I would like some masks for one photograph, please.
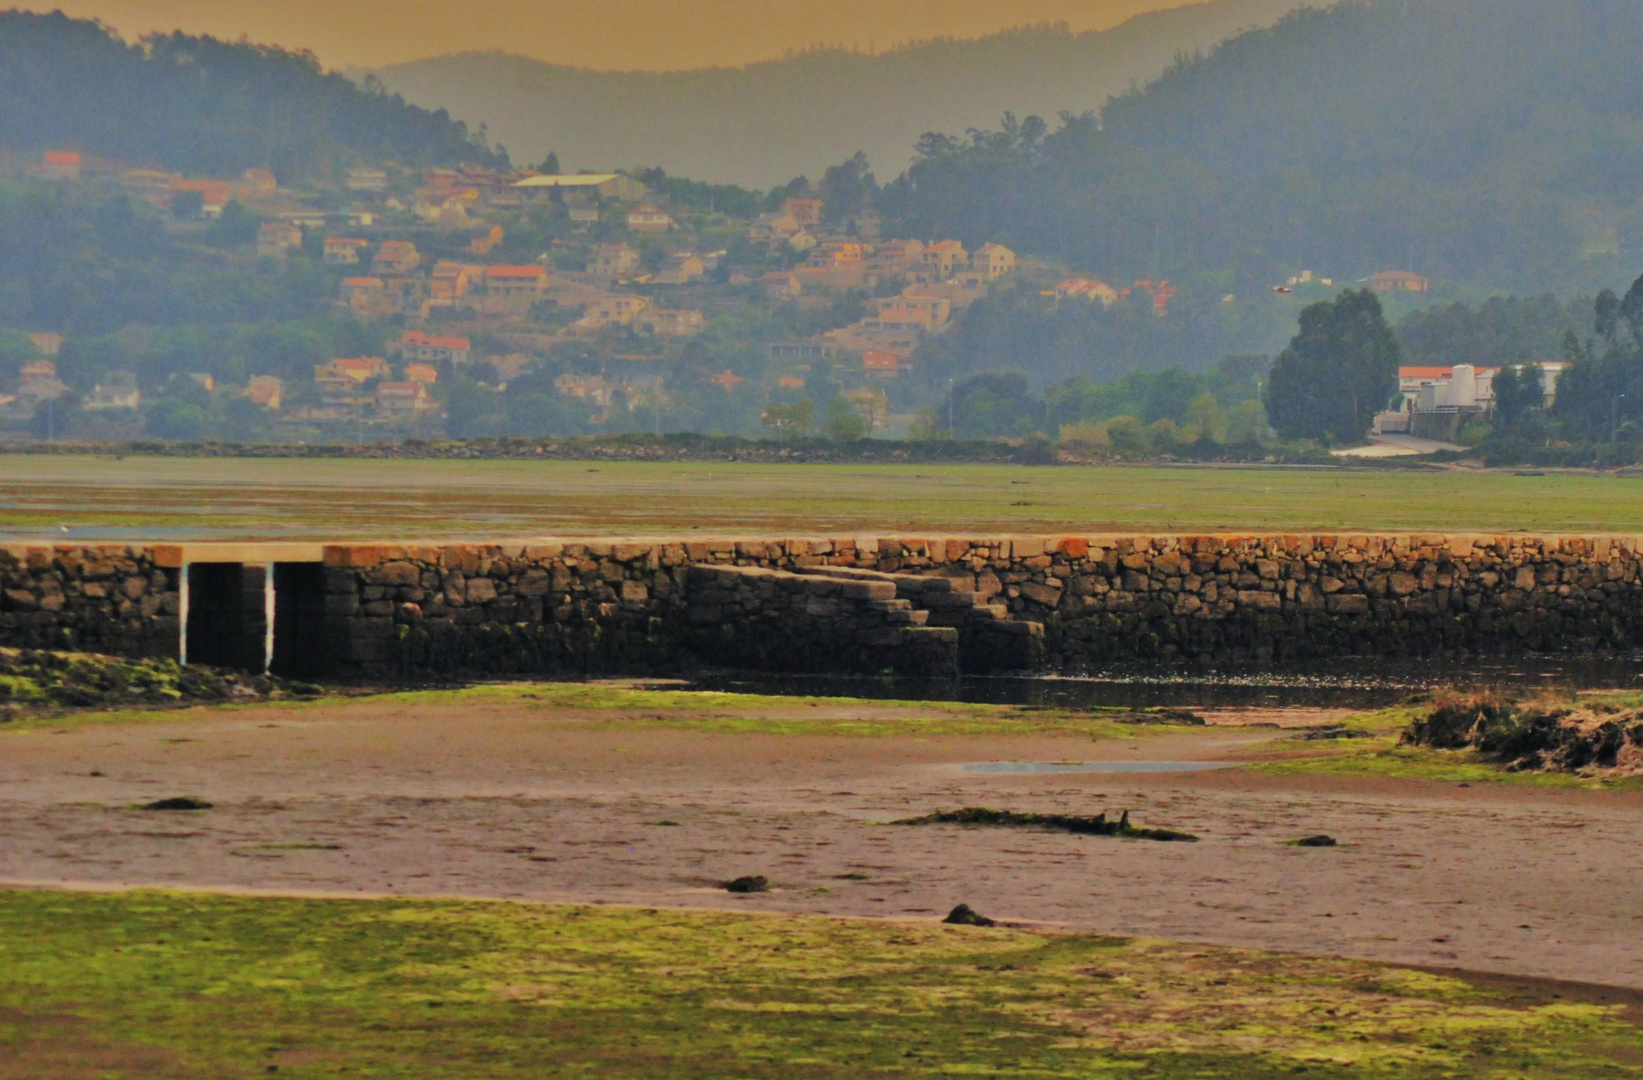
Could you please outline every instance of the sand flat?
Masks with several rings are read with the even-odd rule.
[[[962,768],[983,761],[1235,761],[1258,758],[1281,731],[1237,727],[1225,712],[1205,731],[1102,741],[1067,735],[882,737],[730,733],[649,727],[648,712],[369,700],[203,714],[175,722],[34,728],[0,736],[0,879],[54,884],[195,886],[398,895],[471,896],[888,917],[935,917],[962,901],[996,916],[1102,931],[1643,988],[1643,945],[1635,932],[1643,866],[1627,856],[1643,839],[1643,794],[1320,776],[1273,776],[1238,770],[1140,774],[982,774]],[[1187,830],[1202,837],[1196,845],[1122,841],[1030,831],[891,826],[892,820],[965,804],[1075,813],[1131,811],[1136,823]],[[131,805],[181,793],[210,799],[212,811],[157,814]],[[742,899],[718,884],[741,874],[767,874],[779,890]],[[1297,849],[1286,842],[1316,832],[1339,838],[1337,849]],[[894,715],[896,707],[831,705],[836,714]],[[773,713],[807,714],[801,698]]]

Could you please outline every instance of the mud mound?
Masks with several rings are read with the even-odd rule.
[[[1429,712],[1413,721],[1401,736],[1402,744],[1447,749],[1474,749],[1512,771],[1580,772],[1594,770],[1643,772],[1643,709],[1627,708],[1604,702],[1586,703],[1546,700],[1515,701],[1488,693],[1437,695]]]

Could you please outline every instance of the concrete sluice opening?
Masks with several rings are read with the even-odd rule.
[[[269,648],[268,589],[268,570],[267,566],[234,562],[215,563],[197,562],[186,565],[184,579],[186,614],[183,662],[260,673],[267,670]]]
[[[325,592],[323,564],[306,562],[250,563],[234,562],[190,562],[184,571],[186,618],[182,652],[183,662],[295,678],[321,678],[329,673],[330,661],[325,642]]]
[[[319,563],[276,563],[273,568],[273,632],[269,668],[272,674],[288,678],[309,679],[323,678],[330,673],[330,655],[326,647],[325,624],[325,587],[324,566]]]

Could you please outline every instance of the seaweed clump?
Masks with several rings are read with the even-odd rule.
[[[211,809],[214,804],[199,798],[184,796],[179,796],[160,799],[143,805],[141,809],[149,811],[198,811]]]
[[[983,927],[992,927],[998,925],[995,920],[976,911],[967,904],[960,903],[943,920],[943,924]]]
[[[1643,769],[1643,709],[1629,709],[1605,702],[1582,703],[1546,698],[1517,701],[1486,691],[1466,694],[1442,693],[1433,696],[1431,710],[1411,722],[1401,737],[1401,744],[1442,749],[1471,749],[1511,771],[1577,772],[1594,769]]]
[[[1042,829],[1082,835],[1165,841],[1196,842],[1198,838],[1192,834],[1168,829],[1142,828],[1130,825],[1128,810],[1116,821],[1110,820],[1104,812],[1094,816],[1028,813],[982,807],[971,807],[955,811],[941,812],[897,821],[892,824],[905,825],[957,824],[957,825]]]

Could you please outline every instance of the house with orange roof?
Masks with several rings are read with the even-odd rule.
[[[262,223],[258,228],[256,239],[256,249],[258,257],[269,257],[282,258],[288,251],[300,248],[303,242],[303,234],[300,228],[288,222],[276,220]]]
[[[1070,278],[1059,282],[1050,293],[1058,300],[1071,299],[1079,299],[1091,302],[1099,302],[1105,307],[1109,307],[1119,299],[1119,292],[1099,279],[1077,278]]]
[[[502,243],[505,236],[503,226],[497,224],[486,226],[480,226],[470,234],[467,250],[470,254],[485,255]]]
[[[79,178],[83,163],[82,157],[77,151],[47,150],[42,153],[40,161],[28,169],[30,176],[37,179],[56,180],[73,180]]]
[[[339,284],[339,301],[355,313],[366,315],[384,313],[387,307],[385,283],[381,278],[372,276],[348,277]]]
[[[644,233],[664,233],[676,227],[674,220],[667,212],[652,204],[647,203],[636,207],[626,215],[627,226],[630,231]]]
[[[894,324],[899,328],[915,326],[927,332],[932,332],[945,326],[951,316],[952,302],[944,297],[909,295],[903,295],[881,298],[874,301],[877,308],[877,321],[883,324]]]
[[[58,355],[61,349],[64,339],[63,334],[48,332],[33,332],[25,334],[42,357],[54,357]]]
[[[925,273],[934,280],[943,281],[951,278],[956,270],[968,264],[969,257],[961,241],[955,240],[943,240],[926,247],[921,254],[922,267]]]
[[[1385,271],[1372,275],[1368,280],[1369,288],[1376,292],[1393,292],[1424,293],[1430,291],[1431,281],[1422,275],[1407,271]]]
[[[780,300],[794,299],[802,295],[803,289],[802,280],[792,272],[784,271],[768,272],[760,277],[760,284],[768,298]]]
[[[609,294],[587,304],[582,317],[566,329],[575,336],[592,336],[612,326],[630,326],[651,305],[646,297],[624,294]]]
[[[551,275],[545,266],[534,264],[516,266],[491,266],[486,268],[485,276],[487,290],[492,296],[515,297],[523,296],[532,300],[538,299],[546,292]]]
[[[422,363],[410,363],[405,366],[405,375],[406,381],[423,383],[429,385],[438,384],[438,370],[433,365]]]
[[[816,198],[797,197],[787,199],[780,208],[783,215],[791,215],[800,227],[807,228],[820,226],[824,204],[823,200]]]
[[[660,309],[652,308],[644,311],[635,318],[634,325],[641,331],[664,337],[686,337],[700,333],[704,326],[704,318],[701,311],[693,309]]]
[[[193,180],[177,178],[170,181],[168,201],[174,201],[178,195],[186,193],[198,193],[201,199],[201,217],[212,218],[220,216],[222,209],[231,200],[232,192],[231,185],[227,181],[208,179],[199,179]]]
[[[728,391],[733,390],[746,380],[727,368],[724,372],[711,376],[710,381]]]
[[[314,381],[322,390],[337,393],[354,393],[372,379],[380,379],[389,375],[390,369],[385,359],[378,357],[360,357],[356,358],[337,358],[321,364],[314,365]]]
[[[22,364],[19,373],[19,379],[23,383],[39,380],[57,379],[57,369],[55,363],[49,359],[39,359],[26,362]]]
[[[241,185],[249,194],[268,194],[274,192],[277,188],[277,183],[275,175],[271,169],[264,167],[253,167],[243,171],[241,177]]]
[[[407,241],[384,241],[378,248],[373,259],[373,271],[379,275],[390,274],[408,274],[420,267],[421,257],[413,242]]]
[[[437,402],[429,396],[426,383],[414,381],[385,382],[378,385],[375,394],[375,403],[378,410],[386,414],[411,414],[431,411],[438,408]]]
[[[283,393],[283,380],[273,376],[262,375],[251,378],[245,396],[252,403],[272,411],[277,411],[282,407]]]
[[[862,357],[864,374],[869,377],[893,378],[910,370],[910,356],[902,353],[886,350],[867,349],[863,352]]]
[[[369,242],[363,238],[351,237],[326,237],[323,243],[322,261],[328,265],[355,265],[359,263],[361,251],[369,246]]]
[[[587,273],[594,277],[609,279],[622,277],[640,265],[641,257],[637,251],[625,243],[618,244],[603,244],[595,246],[590,254],[586,265]]]
[[[436,336],[412,330],[403,332],[399,345],[400,355],[408,361],[419,361],[435,364],[445,362],[456,364],[466,363],[471,354],[471,344],[469,338],[458,336]]]
[[[973,271],[979,274],[986,282],[991,283],[1013,272],[1016,268],[1017,256],[1012,250],[997,244],[989,243],[984,245],[971,255],[970,266]]]

